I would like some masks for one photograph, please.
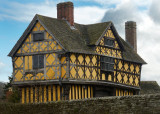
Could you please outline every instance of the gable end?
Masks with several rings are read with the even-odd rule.
[[[114,36],[115,34],[115,39],[116,39],[119,45],[121,50],[124,50],[122,43],[121,43],[119,35],[115,28],[113,23],[112,22],[108,25],[110,26],[107,26],[107,27],[103,33],[100,37],[96,42],[95,45],[98,45],[99,44],[101,40],[104,36],[110,27],[112,29]]]
[[[66,51],[66,50],[61,44],[54,36],[44,25],[38,17],[37,13],[27,28],[17,42],[8,55],[8,56],[13,57],[18,50],[22,45],[25,40],[29,34],[30,32],[38,21],[45,29],[52,37],[62,48]]]

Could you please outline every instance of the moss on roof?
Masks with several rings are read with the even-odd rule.
[[[95,53],[92,47],[88,45],[95,45],[96,41],[99,39],[106,29],[112,22],[106,22],[94,24],[86,25],[79,24],[75,23],[75,28],[77,29],[70,29],[69,25],[67,24],[65,20],[59,20],[52,18],[39,15],[38,16],[39,18],[42,22],[53,34],[59,41],[64,47],[66,49],[71,52],[88,53]],[[123,59],[128,60],[126,61],[131,61],[145,64],[146,62],[136,53],[133,50],[121,37],[120,40],[125,50],[123,52]]]
[[[40,15],[36,14],[36,15],[22,36],[16,44],[9,54],[9,56],[13,56],[16,51],[20,46],[24,40],[25,40],[26,36],[33,26],[37,19],[38,20],[41,22],[41,23],[50,34],[55,37],[55,40],[64,48],[66,52],[84,53],[91,54],[95,54],[94,48],[96,44],[96,43],[102,36],[106,29],[112,25],[112,22],[107,22],[92,24],[88,25],[84,25],[75,23],[75,29],[71,29],[67,22],[65,20],[61,20],[53,18]],[[129,61],[145,64],[145,61],[136,53],[133,50],[123,39],[119,37],[118,42],[119,40],[119,44],[123,46],[123,59]]]
[[[139,63],[146,64],[146,62],[138,55],[139,54],[135,52],[130,46],[130,45],[121,38],[120,39],[120,40],[124,48],[124,50],[122,54],[124,55],[122,55],[124,60],[131,61]]]
[[[94,53],[93,49],[91,47],[87,46],[87,41],[86,43],[87,37],[86,39],[87,34],[85,34],[86,27],[83,25],[80,26],[79,24],[75,24],[76,29],[71,29],[69,25],[67,24],[65,20],[60,20],[52,18],[39,15],[38,16],[38,17],[40,20],[44,25],[64,47],[67,51],[72,52],[81,52],[81,53],[85,52],[90,53]]]
[[[160,93],[160,87],[156,81],[141,81],[141,89],[140,94],[151,94]]]

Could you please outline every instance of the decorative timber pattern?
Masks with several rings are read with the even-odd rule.
[[[17,55],[21,55],[32,54],[39,52],[51,52],[55,51],[62,50],[61,46],[54,40],[53,39],[51,35],[47,32],[46,31],[42,25],[41,25],[38,21],[35,26],[31,32],[28,36],[25,41],[22,45],[20,49],[17,51]],[[33,33],[44,33],[44,40],[42,41],[34,42],[33,39]]]
[[[80,79],[95,80],[99,80],[100,78],[100,64],[99,60],[100,60],[99,56],[95,55],[78,54],[76,54],[72,53],[71,55],[70,53],[70,78],[75,79]]]
[[[59,85],[47,85],[45,86],[33,86],[22,88],[21,89],[21,102],[24,103],[36,103],[40,102],[40,103],[44,102],[57,101],[61,100],[65,100],[65,97],[63,95],[63,87]]]
[[[99,44],[98,45],[97,47],[96,45],[96,51],[97,53],[102,55],[114,57],[118,58],[122,58],[122,53],[119,46],[117,41],[111,29],[108,29],[108,30],[104,36],[101,40]],[[113,46],[106,46],[105,43],[107,39],[111,39],[109,40],[113,41]]]
[[[61,45],[60,47],[57,42],[53,40],[52,36],[47,32],[45,30],[42,25],[38,22],[37,22],[31,33],[28,36],[25,41],[20,48],[17,53],[15,57],[13,57],[14,71],[13,70],[14,76],[14,81],[21,81],[36,80],[55,79],[59,79],[59,77],[60,77],[64,78],[66,75],[66,61],[65,57],[59,58],[57,53],[55,52],[62,51]],[[36,54],[40,54],[44,55],[44,68],[38,69],[33,69],[33,56]],[[33,36],[32,34],[36,32],[44,32],[44,34],[45,36],[43,41],[33,42],[32,36]]]
[[[114,67],[114,73],[102,73],[102,80],[112,81],[117,83],[121,83],[134,86],[139,86],[140,80],[141,69],[141,65],[136,63],[127,62],[119,59],[115,59],[114,62],[115,60]]]
[[[64,88],[65,90],[65,86],[55,85],[38,85],[40,86],[35,86],[25,87],[21,88],[21,102],[24,103],[38,103],[55,101],[66,100],[65,93],[66,95]],[[69,87],[69,100],[79,99],[92,98],[93,96],[93,88],[92,86],[82,85],[72,85],[70,86]]]
[[[14,69],[13,74],[14,75],[13,78],[14,81],[23,81],[24,67],[24,57],[22,56],[20,57],[13,57],[12,62],[13,60],[13,65]]]
[[[133,91],[131,90],[126,90],[120,89],[116,89],[116,96],[120,96],[133,95]]]
[[[79,99],[92,98],[93,98],[93,87],[92,86],[82,85],[71,85],[69,93],[69,100]]]
[[[62,15],[60,14],[60,18],[57,19],[36,14],[35,16],[27,28],[8,55],[8,56],[12,57],[13,69],[13,85],[18,87],[21,92],[21,103],[43,103],[47,102],[65,100],[84,99],[96,97],[115,96],[135,95],[139,94],[140,89],[140,85],[141,65],[147,63],[132,49],[133,48],[119,36],[112,22],[108,22],[85,25],[79,24],[72,22],[73,27],[67,24],[68,22],[62,19]],[[73,18],[72,11],[69,9],[73,9],[73,2],[65,2],[58,4],[58,10],[59,14],[63,9],[65,5],[67,9],[64,11],[71,11],[69,17]]]

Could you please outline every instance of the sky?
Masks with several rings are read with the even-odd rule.
[[[160,9],[159,4],[160,6],[160,1],[156,0],[71,0],[74,4],[74,18],[75,22],[82,24],[91,24],[108,21],[112,21],[114,24],[120,36],[125,40],[125,28],[124,26],[126,21],[135,21],[137,24],[137,36],[138,54],[149,64],[143,65],[142,69],[141,80],[148,81],[157,81],[160,85]],[[0,81],[7,82],[8,80],[8,76],[12,76],[12,62],[11,58],[7,56],[10,51],[23,33],[33,18],[35,14],[39,14],[47,16],[56,18],[57,16],[56,4],[60,2],[64,2],[67,0],[8,0],[0,0],[0,59]]]

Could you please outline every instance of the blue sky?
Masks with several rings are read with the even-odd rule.
[[[148,64],[142,67],[142,80],[157,80],[160,84],[160,61],[159,63],[160,55],[158,52],[160,52],[160,31],[159,33],[160,27],[160,7],[159,9],[160,2],[157,0],[100,0],[71,0],[74,4],[74,12],[75,22],[83,24],[88,24],[95,23],[103,21],[113,21],[120,35],[124,38],[125,34],[124,33],[124,23],[127,21],[137,21],[137,30],[138,52],[144,59]],[[0,81],[8,81],[8,76],[12,75],[12,65],[11,58],[7,56],[10,51],[16,42],[20,37],[23,33],[36,13],[56,18],[57,11],[56,10],[56,3],[67,1],[65,0],[0,0],[0,58]]]
[[[56,10],[55,6],[56,6],[57,3],[61,2],[61,0],[60,1],[36,0],[32,1],[34,0],[0,0],[0,56],[0,68],[4,70],[0,70],[0,81],[8,81],[8,75],[9,77],[12,73],[12,65],[11,58],[7,56],[11,49],[12,49],[16,42],[20,37],[23,33],[24,31],[27,27],[31,20],[34,16],[36,13],[41,14],[41,10],[44,10],[42,9],[38,10],[34,12],[33,11],[29,18],[30,19],[16,19],[20,17],[15,17],[17,16],[16,13],[22,14],[24,13],[18,10],[21,10],[25,12],[26,12],[27,8],[23,9],[23,6],[26,4],[29,8],[30,5],[34,7],[38,7],[39,3],[40,4],[42,8],[44,3],[47,7],[51,7],[50,3],[52,4],[55,10]],[[74,2],[75,7],[92,6],[94,6],[101,7],[102,5],[96,2],[92,2],[90,1],[86,2],[82,1],[78,1]],[[19,7],[19,5],[22,9],[16,8],[16,6]],[[54,18],[56,14],[57,13],[55,13]],[[48,1],[48,5],[47,3]],[[53,11],[55,12],[57,11]]]

